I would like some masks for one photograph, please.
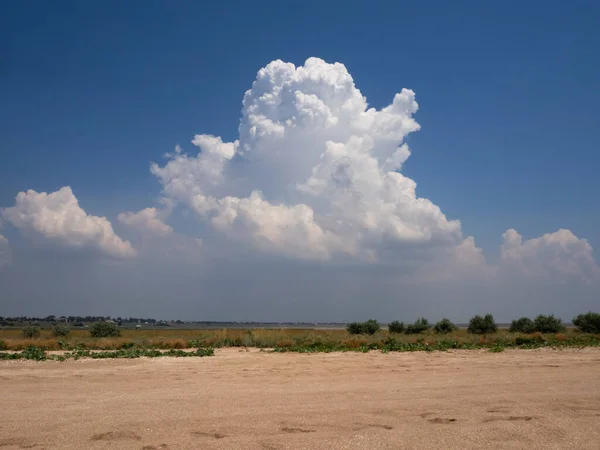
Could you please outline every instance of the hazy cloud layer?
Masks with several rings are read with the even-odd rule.
[[[127,258],[135,256],[135,251],[128,241],[124,241],[115,234],[110,222],[106,218],[89,215],[79,206],[78,201],[68,185],[51,194],[30,190],[18,193],[15,206],[3,209],[2,216],[15,227],[26,234],[37,235],[57,244],[76,249],[87,250],[104,255],[117,258]]]

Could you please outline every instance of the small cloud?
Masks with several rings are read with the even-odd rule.
[[[128,241],[124,241],[114,233],[111,223],[108,219],[87,214],[79,205],[77,199],[68,185],[52,193],[43,192],[39,193],[33,190],[19,193],[16,198],[16,205],[2,210],[2,217],[24,233],[40,236],[50,241],[68,248],[95,251],[103,255],[116,258],[130,258],[135,256],[136,252]]]
[[[118,220],[122,223],[131,227],[139,230],[146,235],[165,236],[173,232],[173,228],[164,223],[159,216],[159,211],[155,208],[146,208],[135,213],[131,212],[120,213],[118,216]]]

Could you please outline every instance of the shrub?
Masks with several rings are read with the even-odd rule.
[[[28,326],[24,328],[23,327],[22,333],[23,337],[30,339],[39,337],[41,332],[40,333],[40,328],[36,326]]]
[[[117,326],[113,323],[105,322],[100,322],[93,325],[89,332],[92,337],[116,337],[120,336],[120,331]]]
[[[543,333],[556,333],[564,331],[566,329],[562,323],[561,319],[553,317],[554,315],[547,316],[543,315],[539,315],[535,318],[534,323],[535,331]]]
[[[63,337],[67,336],[71,333],[71,329],[67,325],[61,324],[60,323],[55,325],[52,328],[52,332],[55,337]]]
[[[21,357],[24,359],[35,360],[39,361],[47,359],[46,358],[46,352],[41,348],[31,345],[33,346],[29,346],[21,352]]]
[[[358,322],[352,322],[347,325],[347,332],[350,334],[362,334],[363,332],[363,328],[362,323]]]
[[[376,320],[370,319],[365,322],[353,322],[347,325],[347,329],[348,333],[353,334],[367,334],[372,335],[379,331],[380,327],[379,323]]]
[[[367,334],[372,335],[374,334],[380,330],[380,327],[379,322],[373,319],[368,319],[363,325],[364,333]]]
[[[392,321],[388,326],[388,331],[391,333],[403,333],[405,330],[405,326],[403,322],[396,321]]]
[[[439,334],[446,334],[457,330],[457,326],[450,321],[449,319],[445,318],[443,318],[443,319],[437,322],[434,327],[435,332]]]
[[[516,332],[525,333],[529,334],[535,332],[535,327],[534,322],[530,319],[526,317],[522,317],[522,318],[512,321],[509,331],[512,332]]]
[[[600,313],[589,312],[585,314],[580,314],[573,319],[573,323],[580,331],[588,333],[600,333]]]
[[[4,340],[0,340],[0,351],[7,350],[8,350],[8,346]]]
[[[409,324],[406,328],[406,334],[418,334],[429,329],[431,327],[430,326],[427,319],[423,318],[420,318],[416,320],[414,324]]]
[[[493,333],[497,331],[497,326],[491,314],[488,314],[483,317],[479,315],[474,316],[470,321],[468,328],[468,332],[474,334],[484,334]]]

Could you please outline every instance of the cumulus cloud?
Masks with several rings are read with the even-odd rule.
[[[111,223],[105,218],[89,215],[80,207],[77,199],[68,185],[52,193],[38,192],[31,190],[19,193],[16,198],[16,206],[2,209],[2,216],[14,226],[25,233],[40,236],[50,241],[69,248],[91,250],[110,257],[119,258],[129,258],[135,256],[135,251],[128,241],[124,241],[114,233]]]
[[[447,219],[438,206],[416,194],[416,183],[399,172],[411,153],[404,137],[420,128],[412,115],[419,109],[413,91],[404,89],[393,97],[391,104],[379,110],[370,107],[343,64],[329,64],[319,58],[309,58],[302,67],[276,60],[259,71],[251,89],[245,93],[238,139],[231,143],[210,135],[197,135],[192,142],[200,151],[195,155],[189,155],[177,148],[164,166],[152,165],[151,171],[159,180],[166,196],[192,209],[201,221],[208,223],[212,230],[260,250],[293,258],[373,261],[398,258],[430,260],[440,252],[447,257],[456,253],[464,260],[470,257],[475,264],[481,257],[479,249],[467,250],[461,231],[459,221]]]
[[[501,269],[510,274],[518,273],[530,277],[543,277],[555,279],[577,279],[587,282],[598,280],[600,276],[600,270],[593,257],[591,245],[584,239],[580,239],[567,229],[561,229],[553,233],[545,234],[540,237],[523,241],[522,236],[513,229],[509,229],[503,235],[503,241],[501,247]]]
[[[122,223],[136,229],[140,230],[143,234],[159,236],[165,236],[173,232],[172,227],[163,222],[159,215],[158,209],[153,207],[151,208],[146,208],[135,213],[131,212],[120,213],[118,216],[118,220]]]

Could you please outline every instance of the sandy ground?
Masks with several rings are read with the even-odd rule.
[[[488,449],[600,449],[600,349],[566,350],[514,350],[496,354],[483,351],[397,353],[273,354],[225,349],[208,358],[167,358],[128,360],[86,360],[58,362],[0,361],[0,449],[220,449]]]

